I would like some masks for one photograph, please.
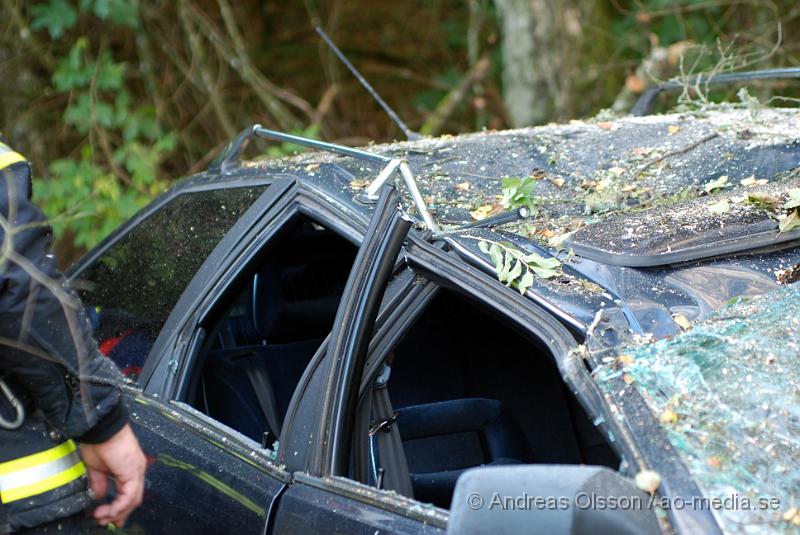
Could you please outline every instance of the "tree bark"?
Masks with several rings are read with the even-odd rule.
[[[505,102],[515,127],[544,123],[553,119],[565,107],[568,82],[563,76],[563,53],[562,46],[565,29],[564,19],[565,3],[560,0],[495,0],[501,19],[502,32],[503,90]]]

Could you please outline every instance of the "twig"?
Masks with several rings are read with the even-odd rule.
[[[635,172],[633,176],[636,177],[640,175],[652,166],[668,158],[688,152],[696,148],[702,144],[711,140],[719,136],[719,132],[713,132],[706,135],[694,142],[684,147],[664,154],[645,163]]]
[[[270,112],[283,129],[290,130],[302,127],[301,121],[289,110],[285,107],[281,101],[299,109],[310,119],[313,115],[313,108],[304,100],[288,91],[278,87],[260,73],[252,64],[244,46],[244,42],[236,24],[235,18],[229,4],[226,0],[217,0],[228,33],[234,44],[229,44],[204,14],[199,11],[193,3],[189,3],[187,12],[191,15],[200,29],[217,52],[226,63],[233,66],[244,82],[252,88],[261,102]]]
[[[184,30],[186,33],[189,41],[190,49],[193,55],[200,58],[198,63],[200,71],[200,75],[203,83],[207,89],[211,104],[228,138],[232,138],[237,131],[218,93],[211,88],[212,84],[211,75],[205,65],[203,58],[203,51],[199,36],[188,19],[187,15],[190,4],[182,0],[179,4],[179,17]]]
[[[484,78],[488,72],[491,65],[488,55],[484,55],[468,72],[459,84],[448,93],[439,103],[436,108],[425,121],[420,129],[420,133],[424,135],[435,135],[439,133],[447,120],[456,108],[464,99],[470,87]]]
[[[19,3],[11,0],[3,0],[5,11],[11,13],[11,18],[18,27],[22,36],[21,40],[29,45],[37,58],[39,58],[46,68],[50,71],[55,71],[57,64],[56,60],[38,39],[27,23],[25,18],[21,14],[19,10]]]

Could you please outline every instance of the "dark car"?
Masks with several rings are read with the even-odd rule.
[[[724,109],[685,114],[589,122],[374,146],[361,150],[294,138],[256,127],[244,131],[205,172],[178,183],[76,264],[68,276],[92,314],[101,348],[131,378],[127,391],[135,428],[150,461],[144,504],[131,519],[131,531],[175,533],[502,533],[742,532],[792,530],[800,477],[798,473],[798,345],[777,356],[775,384],[761,353],[799,338],[767,305],[800,308],[800,299],[778,289],[800,262],[793,190],[800,185],[800,117],[792,110]],[[252,138],[270,138],[324,149],[281,160],[239,161],[242,148]],[[777,499],[756,511],[701,502],[725,497],[728,487],[745,497]],[[754,451],[784,471],[755,469]],[[714,351],[748,342],[720,363]],[[771,417],[782,428],[756,430]],[[704,361],[692,360],[699,347],[711,352]],[[727,395],[739,394],[739,405],[723,406]],[[771,398],[786,405],[758,411]]]

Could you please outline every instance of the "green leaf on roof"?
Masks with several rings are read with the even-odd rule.
[[[501,205],[508,209],[515,209],[523,207],[527,207],[533,213],[535,206],[533,195],[536,182],[531,176],[523,178],[509,177],[501,179],[503,188],[502,193]]]
[[[481,252],[489,255],[495,267],[499,281],[509,286],[515,286],[522,295],[533,285],[536,277],[548,279],[560,275],[561,262],[553,257],[546,258],[536,253],[525,254],[508,243],[491,242],[487,240],[480,240],[478,246]]]

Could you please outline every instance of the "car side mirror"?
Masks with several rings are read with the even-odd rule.
[[[606,467],[581,465],[513,465],[475,468],[467,471],[458,479],[451,506],[447,532],[451,535],[540,533],[545,534],[582,535],[657,534],[662,533],[658,521],[651,507],[651,496],[638,489],[632,482]]]

